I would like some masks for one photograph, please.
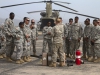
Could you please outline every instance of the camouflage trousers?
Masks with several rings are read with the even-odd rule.
[[[16,51],[16,55],[17,59],[21,59],[23,52],[23,44],[21,43],[15,43],[17,53]]]
[[[6,52],[6,43],[5,42],[1,42],[0,45],[1,49],[0,47],[0,55],[7,53]]]
[[[70,52],[70,43],[69,39],[66,39],[66,46],[65,44],[66,48],[66,51],[65,51],[68,56]]]
[[[69,43],[70,45],[70,55],[76,56],[75,55],[75,51],[79,48],[79,44],[78,40],[76,40],[72,39],[72,41],[71,39]]]
[[[23,52],[22,56],[30,56],[31,48],[31,42],[24,41],[23,48]]]
[[[35,54],[36,52],[36,40],[32,40],[31,43],[31,47],[32,45],[31,49]]]
[[[94,46],[94,51],[97,57],[100,58],[100,43],[95,43]]]
[[[46,52],[46,47],[48,43],[49,54],[50,53],[52,53],[52,39],[44,39],[43,42],[43,48],[42,52]]]
[[[14,51],[15,46],[14,43],[15,42],[6,42],[6,55],[7,57],[11,57]]]
[[[89,40],[83,40],[83,57],[85,55],[86,56],[87,54],[88,57],[92,56],[91,45]]]
[[[52,59],[52,62],[56,62],[57,61],[57,57],[59,54],[60,61],[64,61],[64,57],[63,44],[61,43],[56,43],[58,44],[53,44]]]

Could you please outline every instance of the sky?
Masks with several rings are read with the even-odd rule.
[[[24,16],[25,17],[26,16],[30,18],[31,20],[32,18],[36,20],[40,20],[40,13],[28,14],[27,13],[27,12],[41,10],[45,10],[46,4],[44,3],[37,3],[39,4],[35,3],[37,4],[32,4],[19,6],[6,8],[0,8],[0,18],[4,18],[4,19],[9,17],[9,13],[12,12],[16,13],[15,14],[15,19],[17,19],[22,20]],[[78,13],[84,14],[96,17],[100,17],[100,8],[99,10],[100,4],[100,0],[53,0],[55,1],[59,1],[68,2],[72,4],[63,4],[62,2],[62,5],[64,5],[74,9],[78,11]],[[34,2],[41,1],[43,0],[0,0],[0,7],[3,6],[15,4],[25,3],[30,2]],[[67,21],[69,18],[75,18],[73,17],[77,16],[79,15],[68,14],[70,13],[64,13],[60,12],[60,16],[65,20]],[[53,4],[52,7],[54,9],[67,11],[71,11],[71,10],[58,6]],[[79,16],[79,21],[81,22],[85,22],[83,21],[88,17]],[[91,23],[92,21],[94,19],[91,19]]]

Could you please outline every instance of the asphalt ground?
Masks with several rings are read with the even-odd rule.
[[[0,59],[0,75],[99,75],[100,73],[100,63],[97,63],[89,62],[86,60],[84,60],[84,64],[79,65],[79,66],[74,63],[73,66],[69,66],[68,68],[67,64],[67,62],[65,67],[60,67],[58,66],[55,68],[47,66],[42,66],[41,56],[40,58],[39,56],[41,55],[42,51],[43,40],[42,39],[41,32],[39,32],[39,36],[40,35],[37,41],[37,46],[36,44],[37,48],[36,46],[37,52],[37,56],[39,57],[32,57],[31,56],[32,60],[31,62],[26,62],[22,64],[17,64],[14,62],[9,62],[5,60],[7,59]],[[82,41],[81,44],[80,50],[82,51]],[[15,53],[16,54],[14,51],[13,57],[15,57]],[[69,59],[68,57],[67,60]]]

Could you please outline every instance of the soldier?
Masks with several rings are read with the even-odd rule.
[[[71,28],[73,24],[73,19],[71,18],[70,17],[69,22],[67,25],[68,31],[68,35],[66,39],[66,49],[67,53],[66,51],[67,57],[69,57],[70,51],[70,37],[71,33],[70,35],[71,31]]]
[[[34,24],[31,24],[30,27],[32,31],[32,36],[31,43],[33,48],[32,52],[33,50],[33,55],[36,55],[36,41],[38,38],[38,33],[37,29]]]
[[[63,23],[61,22],[63,21],[61,17],[59,17],[60,21],[60,23],[63,27],[64,32],[63,41],[63,48],[66,53],[66,42],[65,41],[67,40],[65,40],[68,34],[68,30],[66,25]]]
[[[23,31],[25,37],[24,42],[23,50],[24,50],[23,55],[23,59],[26,63],[27,62],[31,61],[30,55],[30,51],[31,39],[31,30],[29,26],[30,19],[28,17],[26,18],[25,19]]]
[[[36,29],[37,27],[37,25],[35,25],[35,20],[33,18],[31,21],[31,25],[32,23],[35,27]]]
[[[16,56],[17,57],[16,64],[20,64],[24,62],[21,58],[23,53],[23,47],[24,39],[24,35],[22,30],[24,27],[24,22],[20,22],[19,25],[18,29],[17,27],[16,29],[14,37],[15,35],[14,40],[14,41],[16,48],[17,53]]]
[[[6,48],[5,50],[6,44],[6,39],[4,30],[4,26],[1,26],[0,29],[0,58],[5,58],[6,57],[5,52],[6,54]]]
[[[69,57],[74,58],[75,58],[75,52],[79,47],[80,42],[82,35],[82,28],[80,24],[78,23],[78,19],[80,18],[76,17],[75,18],[75,23],[73,23],[73,24],[70,31],[72,31],[68,34],[70,34],[70,52],[71,56]]]
[[[52,34],[51,36],[52,31],[51,22],[47,22],[47,24],[43,29],[43,48],[42,52],[46,52],[46,47],[48,43],[49,54],[50,53],[52,52]]]
[[[56,67],[57,55],[58,54],[59,54],[60,60],[60,65],[61,67],[64,66],[64,55],[63,44],[64,30],[62,29],[64,29],[62,25],[61,27],[60,19],[57,19],[56,22],[56,26],[54,26],[52,30],[53,42],[53,49],[52,53],[53,51],[52,56],[52,63],[48,66],[55,67]]]
[[[100,27],[97,22],[97,20],[93,20],[93,24],[94,26],[92,31],[91,40],[91,45],[92,45],[94,49],[94,53],[96,54],[97,58],[95,61],[94,57],[92,60],[95,62],[100,62]]]
[[[85,25],[86,25],[84,29],[83,42],[83,58],[87,59],[86,58],[88,57],[88,61],[90,61],[92,55],[90,49],[91,45],[90,44],[90,34],[93,26],[90,24],[90,19],[88,17],[85,21]],[[87,53],[87,57],[86,56]]]
[[[11,57],[13,53],[15,45],[14,47],[14,43],[13,36],[14,29],[14,25],[13,20],[15,16],[15,15],[12,11],[9,15],[9,18],[6,19],[4,25],[5,23],[5,29],[6,43],[6,53],[7,59],[8,61],[12,61]]]

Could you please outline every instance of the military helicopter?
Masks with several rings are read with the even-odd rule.
[[[50,1],[45,0],[43,1],[33,2],[27,3],[17,4],[5,6],[0,7],[1,8],[13,7],[16,6],[29,4],[40,3],[46,3],[46,10],[42,10],[38,11],[26,12],[29,14],[33,13],[42,12],[40,13],[41,17],[40,19],[41,23],[41,29],[46,25],[48,21],[50,21],[52,26],[56,25],[54,23],[55,19],[59,17],[59,12],[63,12],[68,13],[79,15],[92,18],[99,19],[98,17],[95,17],[87,15],[76,13],[77,12],[79,12],[73,9],[68,7],[58,3],[70,4],[72,3],[59,1],[54,1],[50,0]],[[56,5],[69,9],[73,11],[75,12],[73,12],[66,11],[60,10],[52,10],[52,3],[54,3]],[[45,11],[47,12],[44,12]]]

